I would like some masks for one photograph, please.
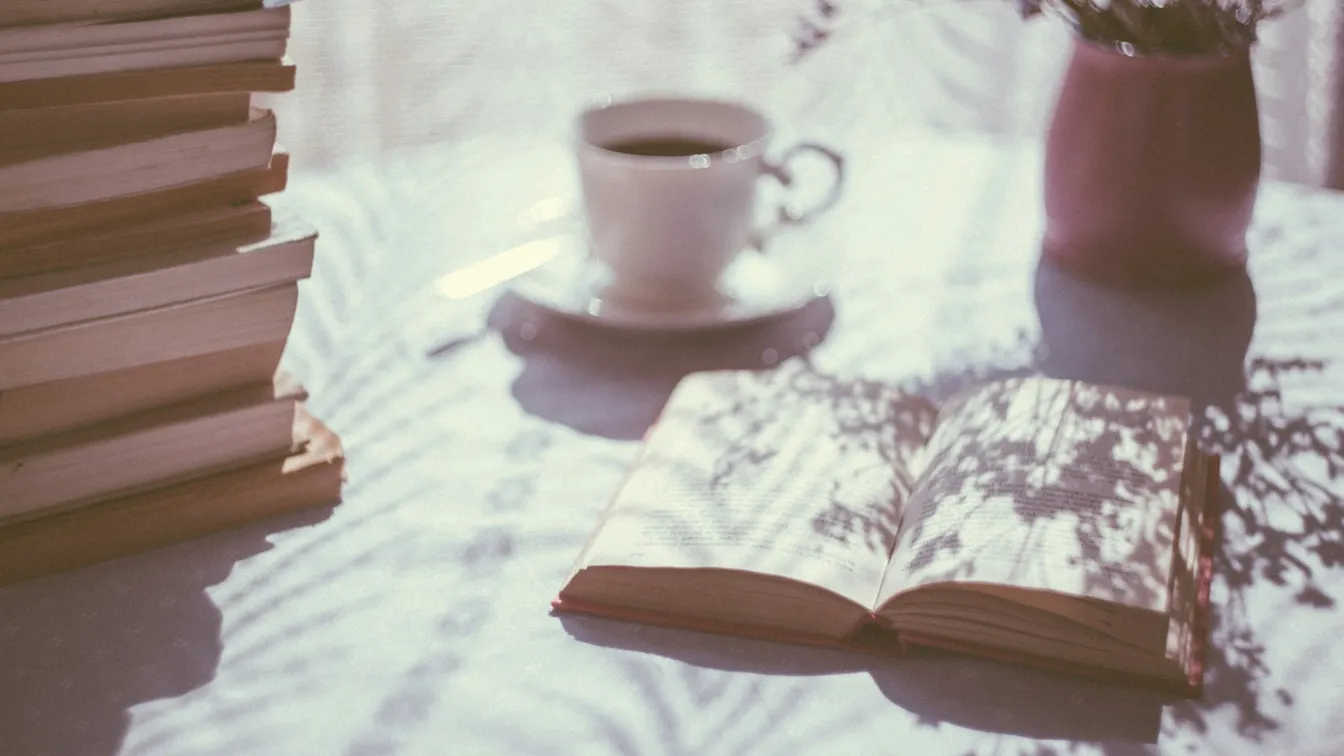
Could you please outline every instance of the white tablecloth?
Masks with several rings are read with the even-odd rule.
[[[833,272],[834,296],[782,321],[722,334],[633,339],[564,323],[497,291],[451,306],[424,293],[432,277],[546,230],[516,222],[533,203],[574,189],[564,150],[482,142],[414,152],[299,178],[285,200],[323,228],[316,274],[306,285],[287,363],[307,379],[315,410],[345,437],[350,478],[342,505],[0,590],[0,752],[7,755],[328,754],[765,754],[1344,753],[1337,717],[1344,712],[1344,502],[1344,198],[1280,184],[1266,185],[1253,235],[1252,276],[1193,291],[1136,293],[1107,290],[1035,266],[1040,214],[1036,150],[1013,142],[895,142],[850,153],[854,177],[843,205],[780,253]],[[1147,693],[977,660],[931,656],[892,661],[600,620],[551,617],[548,604],[636,450],[636,441],[679,376],[695,368],[763,366],[820,342],[809,358],[820,371],[883,378],[939,394],[988,376],[1035,371],[1184,392],[1212,408],[1205,441],[1226,451],[1226,544],[1215,589],[1214,651],[1204,699],[1167,705]]]

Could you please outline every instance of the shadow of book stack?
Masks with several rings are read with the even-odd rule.
[[[72,568],[339,499],[343,461],[338,438],[304,410],[302,386],[277,371],[296,310],[299,281],[310,276],[317,233],[303,219],[274,210],[259,198],[284,189],[289,156],[276,145],[275,116],[252,106],[252,94],[292,90],[296,70],[285,57],[290,24],[289,7],[263,7],[262,0],[7,0],[0,4],[0,584]]]

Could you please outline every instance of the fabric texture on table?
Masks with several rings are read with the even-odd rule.
[[[505,228],[536,201],[574,190],[565,147],[518,149],[507,139],[455,149],[421,149],[300,177],[285,200],[324,230],[315,271],[304,292],[286,364],[311,388],[313,410],[344,436],[351,474],[342,505],[0,590],[0,753],[152,756],[250,754],[795,754],[904,752],[934,754],[1339,754],[1344,583],[1339,524],[1344,513],[1344,398],[1340,340],[1344,200],[1284,183],[1267,185],[1252,238],[1252,275],[1177,294],[1114,292],[1035,265],[1040,225],[1039,152],[1027,145],[981,140],[887,143],[853,151],[853,184],[841,207],[777,252],[824,258],[833,265],[832,296],[788,318],[726,333],[640,339],[568,324],[499,291],[456,304],[432,296],[426,282],[509,242]],[[694,369],[763,367],[798,358],[823,374],[890,380],[939,397],[984,378],[1039,372],[1190,394],[1205,411],[1204,442],[1224,451],[1225,541],[1213,594],[1217,616],[1205,698],[1172,705],[1131,690],[978,660],[930,655],[897,662],[594,619],[550,617],[549,604],[677,378]]]

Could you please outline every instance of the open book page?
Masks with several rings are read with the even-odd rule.
[[[879,605],[904,590],[939,582],[977,582],[1054,591],[1165,613],[1189,412],[1187,400],[1055,379],[1027,378],[993,384],[960,395],[943,407],[917,487],[903,518],[897,548],[879,596]]]
[[[838,381],[814,372],[797,362],[769,372],[716,372],[691,375],[679,384],[646,442],[645,448],[578,566],[608,565],[736,569],[789,578],[822,587],[870,608],[885,569],[902,507],[913,482],[906,467],[929,435],[936,412],[931,404],[870,381]]]

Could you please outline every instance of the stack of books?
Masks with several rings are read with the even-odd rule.
[[[289,91],[296,71],[285,56],[290,23],[289,7],[263,7],[261,0],[5,0],[0,5],[0,584],[66,569],[339,498],[342,471],[340,441],[304,410],[302,386],[277,371],[296,310],[299,282],[311,273],[317,233],[304,220],[259,200],[285,187],[289,156],[277,147],[275,115],[252,105],[253,93]]]

